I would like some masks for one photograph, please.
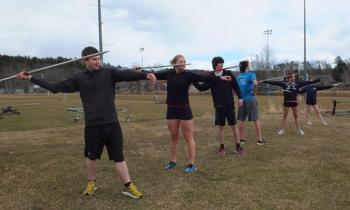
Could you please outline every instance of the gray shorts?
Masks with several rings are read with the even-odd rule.
[[[244,100],[243,104],[242,106],[238,108],[238,113],[237,120],[241,121],[245,121],[248,116],[248,121],[255,121],[259,119],[258,112],[258,105],[256,99],[250,99],[248,100]]]

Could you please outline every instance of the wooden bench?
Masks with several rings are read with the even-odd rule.
[[[350,102],[350,99],[333,99],[333,106],[331,114],[334,115],[336,114],[336,107],[338,103],[349,102]],[[346,111],[346,113],[350,113],[350,111]]]

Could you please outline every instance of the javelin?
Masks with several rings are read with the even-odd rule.
[[[144,67],[139,68],[141,69],[147,69],[160,68],[173,67],[185,65],[192,65],[190,64],[176,64],[172,65],[164,65],[156,66]]]
[[[260,83],[266,81],[275,80],[276,79],[288,77],[293,75],[297,75],[300,73],[297,73],[293,74],[284,76],[276,77],[264,80],[261,80],[257,82]]]
[[[74,59],[59,63],[48,66],[41,68],[37,69],[27,72],[29,74],[46,70],[63,65],[70,63],[72,63],[81,60],[100,55],[104,54],[110,51],[102,51],[104,52],[100,52],[96,53],[81,57],[81,58]],[[11,79],[16,78],[16,75],[5,78],[1,79],[0,78],[0,82],[6,81]]]
[[[240,67],[236,65],[237,66],[232,66],[226,67],[220,70],[224,70]]]
[[[273,89],[265,87],[260,87],[260,88],[268,90],[275,91],[288,92],[292,92],[288,90],[282,90],[284,89],[280,90],[282,89]]]

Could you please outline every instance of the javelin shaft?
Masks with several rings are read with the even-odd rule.
[[[282,78],[288,77],[290,75],[288,75],[284,76],[276,77],[264,80],[257,81],[259,82],[268,81],[277,79]],[[300,73],[295,73],[297,74],[291,74],[293,75],[297,75]]]
[[[228,67],[221,69],[224,70],[240,67],[238,66],[232,66]]]
[[[46,70],[60,66],[71,63],[85,59],[96,56],[101,55],[110,51],[103,51],[105,52],[100,52],[96,53],[81,57],[81,58],[74,59],[59,63],[48,66],[41,68],[30,71],[28,71],[28,74],[34,73]],[[14,75],[9,77],[1,79],[0,78],[0,82],[6,81],[11,79],[16,78],[16,75]]]
[[[192,65],[190,64],[176,64],[174,65],[165,65],[157,66],[143,67],[140,69],[146,69],[159,68],[174,67],[184,65]]]

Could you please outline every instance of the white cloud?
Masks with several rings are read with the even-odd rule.
[[[102,7],[104,48],[112,51],[104,57],[107,62],[129,66],[136,62],[141,64],[141,56],[140,47],[144,47],[143,58],[145,66],[157,63],[167,64],[172,57],[177,54],[184,54],[189,62],[195,67],[210,68],[211,57],[222,55],[227,60],[226,64],[231,65],[240,60],[260,53],[263,46],[266,42],[263,31],[267,29],[273,29],[270,45],[279,60],[303,60],[303,0],[286,0],[282,1],[270,0],[253,0],[239,1],[215,0],[169,1],[147,0],[139,1],[133,0],[121,1],[101,0],[107,7]],[[79,56],[81,49],[88,45],[98,46],[97,9],[92,0],[59,1],[55,0],[50,1],[32,0],[25,1],[14,0],[2,4],[0,11],[1,22],[0,44],[1,54],[37,56],[41,57],[54,56],[75,57]],[[331,61],[338,55],[349,58],[350,41],[349,34],[350,17],[348,15],[349,2],[345,0],[307,0],[307,20],[308,24],[307,49],[308,59],[326,59]]]

